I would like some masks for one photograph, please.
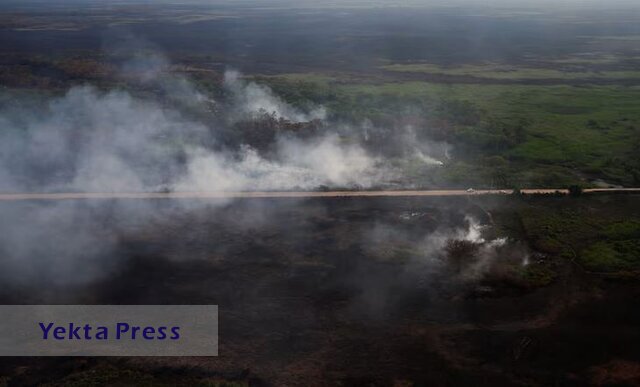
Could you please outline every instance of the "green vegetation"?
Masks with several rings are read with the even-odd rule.
[[[380,130],[378,143],[372,142],[371,147],[384,151],[403,128],[412,127],[420,141],[445,142],[452,145],[451,159],[437,157],[445,166],[435,168],[419,160],[401,159],[394,161],[414,186],[435,187],[481,187],[507,188],[550,187],[563,188],[573,185],[611,185],[640,186],[640,161],[636,156],[640,143],[640,110],[636,107],[640,96],[640,86],[596,85],[455,84],[402,81],[394,78],[326,71],[328,72],[296,73],[253,77],[258,82],[268,85],[281,97],[298,108],[309,109],[319,104],[327,108],[330,121],[359,126],[367,123]],[[71,84],[91,83],[106,88],[113,87],[130,89],[134,93],[153,93],[153,90],[139,90],[121,80],[111,79],[113,66],[90,59],[72,58],[61,60],[32,59],[19,66],[25,77],[17,76],[10,66],[0,76],[5,84],[63,91]],[[202,91],[217,99],[225,97],[215,72],[190,70],[189,75]],[[557,60],[590,61],[598,58],[571,57]],[[45,74],[57,74],[53,79]]]
[[[266,83],[289,102],[302,107],[307,100],[326,105],[333,119],[358,125],[368,120],[375,126],[389,130],[389,136],[393,137],[393,130],[410,124],[422,138],[453,144],[455,157],[438,171],[429,173],[430,179],[425,184],[462,186],[472,184],[484,186],[557,187],[588,183],[593,180],[600,179],[612,184],[635,186],[640,184],[640,162],[636,156],[640,143],[640,110],[636,107],[640,96],[640,86],[580,86],[558,85],[551,86],[476,84],[438,84],[422,82],[389,82],[330,80],[301,81],[298,75],[293,82],[290,76],[262,78],[257,80]]]
[[[582,262],[591,270],[608,272],[611,271],[618,271],[635,270],[640,267],[639,256],[640,258],[640,239],[635,239],[631,240],[624,240],[618,241],[614,240],[598,242],[590,246],[583,251],[581,257]]]
[[[530,264],[525,267],[521,270],[520,274],[528,287],[533,288],[541,287],[549,285],[557,276],[556,272],[547,264],[540,264],[536,263],[534,264]]]
[[[434,64],[426,63],[413,63],[411,64],[395,64],[383,66],[382,68],[389,71],[399,72],[422,73],[455,76],[467,76],[481,78],[496,79],[519,80],[554,79],[625,79],[640,78],[640,71],[625,71],[617,70],[589,71],[579,67],[551,68],[515,66],[495,63],[477,64],[466,64],[450,67],[445,67]]]
[[[611,202],[607,198],[591,197],[583,197],[575,199],[564,198],[546,199],[544,203],[533,199],[521,203],[517,211],[525,237],[535,250],[557,258],[575,261],[589,271],[615,274],[632,273],[636,275],[640,273],[640,210],[634,202],[636,197],[624,197]]]
[[[383,151],[406,127],[412,127],[420,141],[445,142],[452,145],[451,158],[435,157],[445,165],[435,168],[421,160],[401,159],[393,161],[404,173],[413,186],[434,187],[520,188],[537,187],[565,188],[572,185],[607,185],[640,186],[640,159],[635,155],[640,147],[640,86],[625,86],[623,81],[640,79],[640,72],[632,70],[637,57],[593,54],[538,58],[534,64],[460,64],[447,68],[432,64],[387,65],[390,70],[382,75],[368,72],[356,73],[334,70],[254,76],[254,80],[269,86],[286,101],[304,110],[320,104],[327,108],[330,121],[357,126],[370,124],[381,132],[377,141],[371,140],[371,148]],[[117,67],[105,58],[72,56],[54,59],[40,56],[16,59],[0,69],[0,81],[10,87],[64,92],[70,85],[90,83],[105,88],[124,88],[138,95],[159,93],[114,76]],[[171,71],[184,72],[197,84],[199,89],[217,100],[225,98],[220,73],[198,65],[197,58],[188,65],[175,65]],[[434,83],[408,80],[406,69],[422,70],[451,75],[483,78],[483,83]],[[520,79],[572,81],[572,84],[537,85],[517,83]],[[616,80],[617,84],[606,85],[589,84],[590,79]],[[196,112],[197,118],[207,120],[212,118]],[[511,80],[515,84],[499,84],[499,80]],[[194,107],[180,106],[187,112]],[[167,95],[155,95],[162,100]]]

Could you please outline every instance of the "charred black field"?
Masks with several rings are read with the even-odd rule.
[[[81,253],[83,261],[92,260],[92,269],[64,281],[62,264],[46,256],[59,242],[55,230],[31,229],[42,249],[32,247],[31,255],[43,254],[39,270],[12,268],[24,281],[6,279],[0,296],[3,303],[102,304],[217,304],[220,308],[220,357],[211,358],[6,358],[0,365],[3,382],[9,385],[257,385],[544,385],[626,384],[638,381],[640,305],[632,269],[594,272],[577,257],[567,257],[539,240],[536,227],[555,228],[569,246],[578,247],[581,255],[588,254],[590,244],[606,243],[613,238],[607,231],[621,222],[638,220],[637,197],[632,195],[588,197],[552,197],[248,199],[229,201],[123,201],[2,204],[0,211],[16,219],[11,227],[34,223],[31,217],[47,206],[60,206],[57,221],[65,234],[72,230],[111,241],[96,251],[90,243]],[[586,228],[556,224],[533,225],[521,216],[541,208],[577,218]]]

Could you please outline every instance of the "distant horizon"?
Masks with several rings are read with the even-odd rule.
[[[140,5],[151,6],[178,5],[240,7],[281,7],[286,6],[295,8],[302,7],[324,8],[361,7],[397,6],[402,7],[445,6],[463,6],[520,8],[533,9],[548,8],[581,7],[598,8],[629,7],[640,8],[640,2],[633,0],[615,0],[605,2],[601,0],[472,0],[349,0],[343,1],[333,0],[320,2],[309,0],[156,0],[152,1],[148,0],[57,0],[53,1],[43,0],[8,0],[0,4],[0,9],[9,6],[26,6],[35,5],[57,7],[67,4],[107,5],[112,6]]]

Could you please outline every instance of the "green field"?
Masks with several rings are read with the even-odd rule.
[[[598,273],[614,274],[620,276],[637,276],[640,272],[640,214],[635,203],[636,197],[586,197],[578,199],[531,199],[522,201],[517,207],[518,227],[511,226],[512,235],[526,238],[535,250],[551,256],[569,260],[579,265],[585,270]]]
[[[343,76],[320,77],[316,74],[307,81],[299,73],[280,77],[259,78],[294,105],[309,100],[324,104],[336,119],[355,123],[370,119],[378,126],[393,126],[409,117],[427,133],[437,132],[459,152],[443,168],[429,173],[430,183],[444,185],[490,185],[563,187],[570,184],[595,185],[609,184],[629,186],[640,185],[640,166],[637,155],[640,144],[640,110],[637,102],[640,98],[640,87],[616,85],[607,86],[464,84],[450,84],[419,82],[396,82],[369,80],[350,80]]]
[[[563,69],[512,66],[494,63],[477,65],[461,65],[453,67],[444,67],[439,65],[426,63],[416,63],[414,64],[395,64],[383,66],[385,70],[397,72],[424,73],[457,76],[467,76],[492,79],[527,80],[546,79],[636,79],[640,78],[640,71],[606,70],[598,71],[592,70],[590,71],[578,66],[571,67],[567,66]],[[577,64],[568,59],[564,61],[564,64]],[[594,63],[595,60],[588,60],[590,64]]]

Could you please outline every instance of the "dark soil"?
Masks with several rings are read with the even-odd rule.
[[[581,386],[591,384],[629,385],[638,381],[640,358],[640,289],[635,282],[613,282],[584,273],[569,262],[559,263],[559,276],[551,285],[533,290],[497,286],[489,295],[473,291],[480,283],[458,281],[450,272],[425,261],[419,254],[393,260],[375,250],[394,243],[417,246],[428,234],[461,226],[467,214],[483,220],[483,212],[467,199],[405,198],[306,199],[239,200],[217,206],[188,206],[159,201],[151,205],[154,215],[141,221],[123,220],[124,215],[141,216],[135,212],[114,210],[115,202],[96,208],[95,221],[108,224],[118,241],[113,258],[121,262],[113,272],[88,284],[71,286],[53,285],[40,288],[7,284],[0,293],[2,303],[173,304],[218,304],[220,312],[220,356],[213,358],[5,358],[0,363],[0,380],[11,386],[52,384],[93,383],[113,385],[235,383],[239,385],[363,385],[495,386],[500,385]],[[376,241],[380,227],[398,231],[399,235]],[[490,210],[496,203],[483,203]]]

